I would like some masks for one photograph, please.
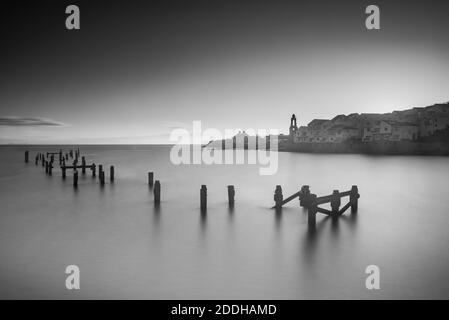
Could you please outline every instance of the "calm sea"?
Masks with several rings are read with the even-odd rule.
[[[36,152],[59,150],[60,146],[0,146],[0,298],[57,298],[218,299],[389,298],[449,298],[449,158],[440,157],[340,155],[280,153],[278,174],[261,177],[258,165],[172,165],[169,158],[170,147],[164,146],[80,146],[81,152],[91,162],[104,165],[107,173],[110,165],[115,165],[116,181],[102,188],[89,174],[80,177],[78,190],[73,189],[71,171],[63,182],[59,168],[50,176],[46,176],[42,167],[33,165]],[[306,213],[294,199],[277,215],[271,208],[276,184],[282,185],[285,197],[295,192],[304,184],[310,185],[313,193],[327,196],[333,189],[346,190],[357,184],[361,195],[357,216],[347,213],[335,221],[318,214],[316,232],[308,232]],[[160,208],[154,208],[152,191],[147,186],[147,171],[153,171],[162,184],[162,200]],[[81,289],[68,291],[65,286],[65,267],[73,264],[80,268]],[[365,287],[365,268],[372,263],[380,268],[380,290],[369,291]],[[199,208],[199,190],[202,183],[208,187],[208,212],[201,216]],[[226,187],[229,183],[235,185],[236,201],[234,211],[228,208]],[[24,149],[30,150],[30,164],[24,164]]]

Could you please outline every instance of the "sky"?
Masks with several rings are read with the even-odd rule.
[[[382,113],[449,101],[449,1],[264,1],[228,0],[190,1],[38,1],[4,1],[0,2],[0,144],[16,143],[37,144],[132,144],[169,143],[170,132],[178,127],[192,130],[193,121],[200,120],[203,128],[215,128],[221,131],[235,128],[274,129],[287,133],[291,114],[295,113],[301,126],[316,118],[331,118],[339,114],[370,112]],[[66,30],[65,25],[65,7],[74,3],[80,7],[80,30]],[[380,30],[367,30],[365,26],[365,7],[375,3],[380,9]]]

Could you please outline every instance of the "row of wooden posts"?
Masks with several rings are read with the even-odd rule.
[[[75,150],[76,151],[71,150],[64,155],[62,151],[56,152],[38,153],[35,158],[35,165],[38,165],[41,160],[42,167],[45,167],[45,173],[51,176],[54,167],[55,155],[59,155],[59,164],[61,169],[62,175],[62,179],[66,179],[66,173],[67,169],[73,169],[73,187],[76,188],[78,187],[78,170],[76,169],[81,169],[81,172],[84,176],[86,173],[86,169],[90,169],[94,179],[96,176],[96,167],[95,163],[88,165],[84,156],[81,157],[81,165],[78,164],[80,153],[79,149]],[[98,170],[100,185],[103,186],[105,185],[105,173],[102,165],[98,165]],[[115,177],[115,170],[114,166],[110,166],[110,181],[114,183]],[[25,162],[28,163],[29,161],[29,151],[25,151]],[[66,165],[66,161],[68,161],[70,156],[71,159],[74,159],[72,165]]]
[[[272,209],[280,210],[282,206],[298,197],[300,206],[308,210],[308,223],[314,225],[316,220],[316,214],[320,213],[334,217],[341,215],[350,208],[353,213],[357,212],[358,206],[358,200],[360,196],[357,185],[353,185],[350,190],[342,192],[335,189],[331,195],[319,197],[316,194],[312,194],[308,185],[303,185],[299,191],[284,199],[281,186],[277,185],[274,192],[274,200],[275,204]],[[36,155],[35,162],[36,166],[41,161],[46,173],[50,175],[52,174],[54,155],[59,154],[59,160],[62,173],[62,178],[66,179],[66,169],[74,169],[73,174],[73,187],[78,188],[78,169],[80,168],[83,175],[86,173],[86,169],[90,169],[92,173],[92,177],[96,177],[96,167],[95,162],[88,166],[84,156],[81,157],[81,165],[78,165],[79,149],[74,152],[72,151],[63,155],[62,150],[58,152],[47,152],[46,155],[39,153]],[[161,193],[161,184],[159,180],[154,180],[154,172],[148,172],[148,186],[153,189],[154,201],[156,205],[160,205]],[[207,185],[202,185],[200,189],[200,206],[201,212],[206,212],[207,208]],[[235,205],[235,189],[233,185],[227,185],[228,197],[228,203],[231,208]],[[98,165],[100,186],[104,186],[105,182],[105,174],[102,165]],[[114,183],[115,177],[115,171],[114,166],[110,166],[110,181]],[[340,209],[342,197],[349,197],[349,202]],[[326,209],[318,206],[326,203],[330,204],[331,210]],[[74,159],[73,165],[66,166],[69,156]],[[25,150],[25,162],[29,163],[29,152]]]
[[[83,176],[86,172],[86,169],[91,169],[92,177],[96,177],[96,167],[95,163],[90,165],[86,164],[85,156],[81,156],[81,165],[77,164],[80,154],[79,149],[75,151],[75,157],[74,154],[71,150],[68,154],[63,155],[62,150],[58,152],[47,152],[46,154],[38,153],[35,159],[35,164],[38,165],[38,162],[41,161],[46,173],[52,175],[54,155],[59,154],[60,166],[62,173],[62,179],[66,179],[66,169],[73,169],[73,185],[76,189],[78,186],[78,173],[77,169],[81,169]],[[153,189],[154,201],[156,205],[160,205],[161,193],[161,184],[159,180],[154,180],[154,172],[148,172],[148,186]],[[200,207],[202,212],[205,212],[207,208],[207,189],[206,185],[202,185],[200,191]],[[228,189],[228,197],[229,205],[233,208],[235,201],[234,202],[235,191],[234,186],[231,185],[227,187]],[[105,185],[105,177],[103,167],[104,166],[98,165],[100,185]],[[110,166],[110,181],[114,182],[115,171],[114,166]],[[66,160],[70,157],[75,159],[72,165],[66,165]],[[29,157],[29,151],[25,151],[25,162],[28,163]],[[47,159],[49,155],[51,159]]]
[[[161,185],[159,180],[154,180],[154,172],[148,172],[148,184],[153,190],[154,198],[154,202],[156,205],[160,205],[161,191]],[[202,185],[200,191],[200,208],[203,213],[207,210],[207,189],[206,185]],[[235,202],[234,199],[235,194],[235,190],[233,185],[228,185],[228,197],[229,207],[233,207]]]

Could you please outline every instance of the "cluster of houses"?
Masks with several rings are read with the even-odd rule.
[[[330,120],[324,119],[315,119],[306,126],[297,126],[297,120],[295,115],[292,114],[288,136],[284,135],[279,136],[280,141],[296,144],[297,143],[340,143],[346,141],[354,140],[366,142],[375,141],[400,141],[405,140],[414,141],[421,137],[432,136],[436,131],[449,128],[449,103],[437,104],[427,107],[422,107],[382,114],[366,113],[359,114],[355,113],[347,115],[339,115]]]

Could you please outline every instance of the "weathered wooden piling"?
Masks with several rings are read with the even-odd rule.
[[[62,179],[66,179],[66,171],[65,164],[61,167],[62,175]]]
[[[339,190],[334,190],[332,195],[331,197],[330,206],[331,204],[332,214],[334,215],[338,215],[340,206],[341,204],[341,199],[340,195]]]
[[[309,185],[303,185],[301,188],[300,206],[303,207],[307,207],[308,199],[310,195],[310,189]]]
[[[65,160],[68,161],[69,160],[69,156],[66,152],[65,156]]]
[[[148,185],[151,187],[153,187],[153,182],[154,176],[153,172],[148,172]]]
[[[202,185],[200,191],[200,203],[201,211],[206,211],[207,207],[207,189],[206,185]]]
[[[38,165],[39,157],[39,155],[36,155],[35,160],[35,165]]]
[[[45,163],[46,161],[44,157],[42,157],[42,167],[45,167]]]
[[[48,174],[49,170],[49,162],[47,161],[45,161],[45,173]]]
[[[105,175],[103,170],[102,169],[99,173],[99,178],[101,187],[102,186],[104,186],[105,182]]]
[[[275,207],[280,208],[282,205],[283,200],[282,187],[279,185],[277,185],[275,189],[274,195]]]
[[[86,161],[84,155],[82,158],[82,174],[85,175],[86,173]]]
[[[100,180],[100,185],[103,186],[104,184],[104,176],[103,165],[99,165],[98,168],[99,168],[98,172],[99,182]]]
[[[114,182],[115,178],[115,173],[114,166],[110,166],[110,181],[113,182]]]
[[[154,190],[153,188],[154,198],[154,202],[157,206],[160,203],[161,189],[160,181],[158,180],[156,180],[154,184]]]
[[[96,166],[94,162],[91,167],[92,175],[93,178],[97,177],[96,176]]]
[[[358,199],[360,196],[358,192],[358,187],[355,185],[353,185],[351,189],[350,199],[351,207],[351,212],[355,213],[358,209]]]
[[[73,150],[70,150],[69,152],[70,158],[73,158]]]
[[[27,151],[29,150],[25,151],[25,163],[28,163],[29,161],[29,151]]]
[[[50,161],[48,165],[48,174],[51,175],[52,175],[53,163],[53,161]]]
[[[317,200],[317,198],[316,194],[310,194],[308,200],[309,198],[308,209],[308,226],[314,228],[316,223],[317,203],[316,198]]]
[[[73,177],[73,187],[76,188],[78,187],[78,171],[76,170],[74,170]]]
[[[266,150],[270,150],[270,136],[268,136],[270,135],[266,136]]]
[[[228,202],[230,207],[232,207],[234,206],[234,202],[235,190],[233,185],[229,185],[228,187],[227,185],[228,193]]]

